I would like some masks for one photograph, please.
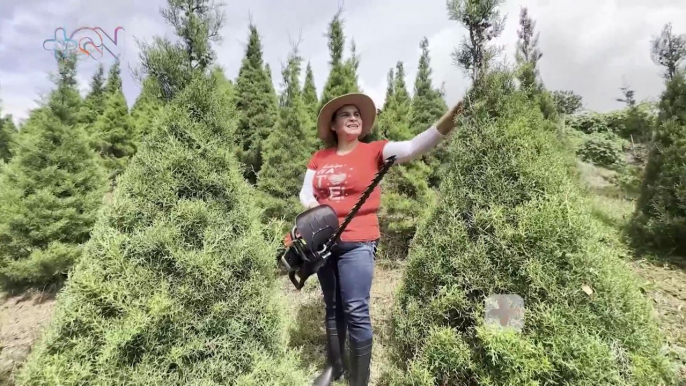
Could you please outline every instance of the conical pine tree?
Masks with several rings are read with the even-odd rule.
[[[313,117],[316,117],[318,113],[318,109],[319,105],[316,88],[315,84],[313,71],[310,63],[308,62],[306,69],[306,74],[303,89],[303,102],[305,105],[308,114]]]
[[[9,163],[4,167],[0,176],[0,284],[6,287],[30,285],[39,286],[57,283],[64,280],[73,263],[79,259],[80,245],[88,240],[90,231],[95,221],[97,212],[101,205],[106,183],[103,172],[82,131],[64,122],[74,122],[74,116],[68,107],[78,108],[74,84],[69,81],[76,75],[71,71],[63,71],[64,78],[57,81],[57,87],[49,97],[49,108],[36,109],[22,130],[22,135],[18,136],[15,154]]]
[[[432,72],[428,42],[428,38],[423,38],[420,44],[422,52],[419,62],[417,75],[415,79],[413,96],[411,105],[412,105],[410,116],[410,128],[415,135],[423,131],[438,120],[447,110],[447,106],[441,94],[440,90],[434,88],[432,80]]]
[[[2,117],[0,113],[0,161],[6,163],[11,159],[12,155],[11,153],[15,138],[17,134],[17,131],[12,120],[12,116],[8,116]]]
[[[503,109],[501,118],[483,116],[489,106],[480,106],[485,111],[474,116],[469,105],[468,124],[462,125],[450,145],[449,168],[440,187],[440,201],[415,237],[392,319],[392,355],[399,369],[389,371],[390,385],[480,385],[585,384],[589,385],[630,384],[634,385],[675,384],[673,369],[663,350],[664,338],[634,275],[623,260],[619,236],[592,215],[585,194],[569,171],[575,157],[549,129],[537,105],[521,93],[499,100]],[[484,78],[484,84],[493,84],[493,80]]]
[[[145,138],[149,135],[154,124],[154,120],[159,114],[163,106],[161,95],[157,82],[153,77],[148,77],[143,81],[143,85],[139,95],[131,108],[131,117],[135,135],[135,143],[139,144],[143,142]]]
[[[83,124],[90,125],[94,124],[97,119],[102,115],[105,109],[106,100],[105,93],[105,87],[104,67],[102,63],[100,63],[97,68],[96,72],[91,80],[89,93],[86,96],[79,112],[79,122]]]
[[[398,165],[389,171],[383,186],[385,192],[381,204],[379,216],[382,227],[382,239],[379,246],[379,254],[390,259],[402,259],[406,257],[409,246],[417,227],[425,216],[425,212],[432,207],[433,197],[427,182],[430,171],[426,165],[420,160],[415,160],[410,163]],[[395,71],[391,70],[388,75],[387,101],[379,121],[379,129],[385,139],[396,141],[410,140],[413,136],[409,124],[411,102],[404,79],[405,76],[403,62],[397,62]]]
[[[149,137],[122,176],[111,204],[105,207],[85,248],[85,253],[60,296],[52,322],[18,376],[18,385],[42,385],[73,384],[106,385],[118,384],[170,386],[213,384],[252,385],[303,385],[307,380],[294,363],[298,357],[288,349],[284,318],[284,305],[278,295],[273,255],[279,240],[265,239],[265,229],[259,222],[253,189],[245,183],[230,145],[236,119],[230,102],[211,77],[203,74],[191,81],[163,111]]]
[[[277,117],[278,99],[276,95],[270,74],[263,62],[261,42],[256,26],[252,24],[249,26],[250,36],[245,55],[236,81],[235,94],[235,105],[239,115],[239,120],[236,135],[237,152],[239,159],[245,166],[244,175],[251,183],[256,184],[257,176],[262,166],[262,149],[263,143],[273,128]]]
[[[105,89],[104,95],[106,102],[106,108],[94,125],[90,143],[103,160],[103,165],[107,171],[111,181],[115,180],[117,176],[123,172],[130,158],[136,152],[136,138],[135,127],[132,122],[122,89],[119,62],[117,61],[110,69]]]
[[[257,187],[271,198],[266,206],[265,214],[266,218],[274,218],[285,219],[290,222],[303,210],[298,198],[298,193],[301,187],[311,150],[311,137],[309,127],[311,120],[307,117],[308,112],[300,88],[299,76],[301,71],[302,59],[295,50],[290,56],[287,64],[282,72],[284,90],[281,97],[279,118],[275,127],[265,142],[264,149],[264,164],[259,176]]]
[[[359,92],[359,87],[357,83],[357,77],[356,73],[359,63],[358,59],[354,56],[344,61],[343,56],[345,44],[345,37],[343,27],[345,22],[341,17],[341,10],[334,15],[329,25],[329,29],[327,34],[331,60],[329,61],[330,68],[330,72],[324,87],[320,101],[318,110],[333,98],[352,92]]]
[[[448,107],[443,97],[443,92],[433,87],[428,40],[425,36],[420,43],[420,47],[422,51],[419,62],[417,75],[415,79],[414,88],[414,92],[411,105],[410,122],[410,131],[415,135],[427,129],[433,124],[444,114]],[[447,156],[447,141],[443,141],[437,145],[437,147],[422,157],[422,161],[429,166],[430,174],[428,177],[429,187],[434,188],[438,186],[440,179],[440,173],[445,163]]]

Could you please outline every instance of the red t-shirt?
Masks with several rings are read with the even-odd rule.
[[[314,196],[320,204],[330,205],[335,211],[341,224],[346,216],[361,196],[383,164],[383,148],[388,140],[381,140],[368,143],[359,142],[353,150],[344,155],[336,155],[336,147],[319,150],[312,157],[307,167],[316,172],[313,181]],[[380,238],[380,233],[377,212],[380,204],[381,194],[380,186],[378,184],[341,235],[341,241],[370,241]]]

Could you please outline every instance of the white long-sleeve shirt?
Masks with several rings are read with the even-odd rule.
[[[435,126],[431,126],[426,130],[410,140],[402,141],[390,141],[386,143],[383,149],[383,158],[386,159],[391,156],[396,156],[396,164],[404,163],[420,157],[436,146],[446,136],[439,132]],[[316,171],[307,168],[302,187],[299,195],[300,201],[305,208],[318,204],[313,192],[313,179]]]

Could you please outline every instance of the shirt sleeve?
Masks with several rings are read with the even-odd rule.
[[[432,126],[410,140],[402,141],[389,141],[383,148],[383,158],[384,160],[391,156],[396,156],[396,164],[404,163],[416,159],[435,147],[439,142],[443,140],[446,136],[440,133],[435,126]]]
[[[308,168],[306,171],[302,187],[299,194],[299,198],[302,205],[307,209],[313,204],[318,204],[318,202],[314,195],[313,186],[313,179],[316,171]]]

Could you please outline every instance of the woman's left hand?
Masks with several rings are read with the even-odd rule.
[[[457,115],[462,113],[464,105],[463,101],[459,101],[459,102],[445,113],[439,120],[436,125],[438,130],[441,134],[446,135],[456,127],[455,120]]]

